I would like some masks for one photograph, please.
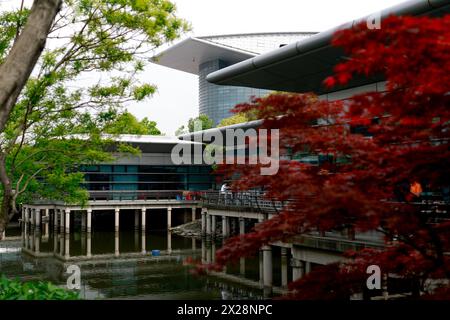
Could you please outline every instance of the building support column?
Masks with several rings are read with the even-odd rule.
[[[245,219],[241,217],[239,219],[239,231],[240,235],[244,235],[245,233]]]
[[[206,235],[206,212],[203,208],[202,210],[201,215],[201,228],[203,236],[205,233]]]
[[[35,220],[36,222],[35,213],[36,209],[32,208],[31,211],[31,225],[33,229],[35,226]]]
[[[167,230],[170,230],[172,227],[172,209],[173,208],[169,207],[167,209]]]
[[[25,212],[26,208],[24,207],[22,207],[21,214],[21,225],[24,225],[25,221],[26,223],[25,218]]]
[[[212,223],[211,219],[211,215],[207,214],[206,215],[206,235],[210,236],[211,235]]]
[[[120,222],[120,210],[119,208],[115,208],[115,232],[119,232]]]
[[[146,208],[142,208],[141,211],[141,229],[143,233],[145,233],[146,227]],[[145,242],[144,244],[144,254],[145,252]],[[145,240],[145,237],[144,238]]]
[[[83,211],[81,211],[81,230],[82,232],[86,232],[87,228],[87,213]]]
[[[41,209],[35,209],[35,225],[36,229],[40,229],[41,225]]]
[[[304,276],[305,272],[305,266],[303,261],[296,259],[293,258],[291,261],[292,271],[292,280],[295,281],[300,279]]]
[[[135,230],[139,230],[139,214],[138,210],[135,210],[134,225]]]
[[[196,207],[194,207],[190,210],[192,210],[191,216],[191,220],[192,222],[196,220]]]
[[[211,232],[214,238],[216,235],[216,217],[217,216],[213,215],[211,217]]]
[[[25,208],[25,223],[29,223],[30,222],[29,211],[30,209],[29,208]]]
[[[59,210],[60,220],[60,233],[64,233],[64,228],[65,222],[64,224],[65,217],[63,213],[63,210],[61,209]]]
[[[53,217],[53,229],[55,233],[56,233],[56,232],[58,228],[58,209],[55,208],[54,210]]]
[[[288,284],[288,266],[287,249],[285,248],[281,248],[281,286],[284,288],[286,288]]]
[[[272,257],[272,250],[270,246],[267,245],[262,247],[263,255],[263,266],[264,270],[263,272],[264,276],[263,279],[263,283],[264,287],[272,287],[273,283],[273,272],[272,268],[273,264]]]
[[[70,234],[70,209],[66,208],[65,213],[65,232],[66,234]]]
[[[86,220],[87,224],[87,228],[86,229],[87,233],[91,233],[92,229],[92,209],[90,208],[88,209],[87,210],[86,216],[87,222]]]
[[[305,261],[305,274],[309,274],[311,271],[311,262],[307,261]]]
[[[259,251],[259,281],[261,286],[265,285],[264,284],[264,269],[263,252],[261,248]]]
[[[224,239],[228,237],[229,235],[229,218],[225,216],[222,216],[222,236]]]

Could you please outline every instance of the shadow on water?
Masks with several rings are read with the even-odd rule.
[[[146,232],[136,231],[109,232],[103,231],[88,233],[77,232],[69,234],[63,234],[49,230],[49,226],[43,225],[41,231],[33,230],[27,226],[23,228],[21,236],[0,243],[0,271],[8,277],[16,277],[23,280],[47,280],[61,286],[65,286],[69,275],[65,272],[70,265],[78,265],[81,271],[81,281],[80,296],[85,299],[203,299],[263,299],[268,297],[268,292],[264,293],[259,280],[259,257],[242,259],[238,265],[227,267],[227,272],[204,276],[193,275],[190,267],[184,262],[189,256],[209,263],[214,261],[215,252],[222,243],[201,239],[181,237],[166,231],[148,230]]]

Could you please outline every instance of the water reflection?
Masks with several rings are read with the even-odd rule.
[[[2,272],[8,276],[21,278],[27,280],[49,280],[64,287],[68,276],[65,272],[70,264],[77,264],[81,269],[82,280],[81,297],[88,299],[123,298],[148,299],[266,299],[270,293],[263,291],[260,281],[259,257],[242,259],[237,265],[228,266],[225,273],[213,273],[209,276],[193,276],[189,267],[183,264],[187,257],[201,259],[205,264],[214,262],[216,252],[221,244],[210,240],[181,237],[166,231],[146,231],[94,232],[90,233],[78,232],[69,234],[54,232],[44,224],[40,230],[32,229],[28,225],[23,226],[22,239],[15,244],[23,252],[5,259],[6,253],[0,253],[0,265]]]

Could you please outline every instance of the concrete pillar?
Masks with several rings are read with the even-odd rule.
[[[172,209],[173,208],[169,207],[167,209],[167,228],[169,231],[172,227]]]
[[[89,234],[92,230],[92,209],[88,208],[90,209],[87,209],[86,217],[87,221],[85,222],[87,222],[87,226],[86,230]]]
[[[142,230],[145,232],[142,232],[141,237],[141,252],[142,254],[146,254],[146,238],[145,229]]]
[[[192,210],[191,217],[191,221],[195,221],[196,219],[196,207],[193,207]]]
[[[41,209],[35,209],[35,227],[38,229],[40,229],[41,225]]]
[[[66,233],[64,236],[64,257],[65,259],[69,259],[70,257],[70,234],[71,233],[67,232]],[[66,217],[67,219],[67,215],[66,213]]]
[[[192,249],[193,251],[196,250],[196,238],[194,237],[192,237]]]
[[[202,234],[206,234],[206,211],[203,211],[202,209],[201,216],[201,226]]]
[[[240,275],[244,277],[245,277],[246,263],[246,259],[243,257],[241,257],[240,260]]]
[[[135,211],[134,224],[135,230],[139,230],[139,211],[137,210]]]
[[[307,274],[311,272],[311,262],[306,261],[305,264],[305,274]]]
[[[25,207],[22,207],[21,214],[21,224],[23,225],[25,222],[25,209],[26,211]]]
[[[120,210],[119,208],[115,208],[115,232],[118,232],[119,231],[120,219]]]
[[[45,222],[43,228],[43,236],[48,239],[49,235],[49,222]]]
[[[65,222],[64,224],[65,216],[63,213],[63,210],[61,209],[59,210],[60,220],[60,233],[64,233],[64,228]]]
[[[285,248],[281,248],[281,286],[284,288],[286,288],[288,283],[288,266],[287,249]]]
[[[146,208],[142,208],[141,211],[141,229],[145,234],[146,226]],[[145,247],[144,245],[144,249],[145,251]]]
[[[117,230],[115,233],[115,255],[117,258],[120,254],[119,241],[120,240],[119,237],[119,233]]]
[[[167,253],[170,254],[172,253],[172,235],[170,231],[168,231],[167,234]]]
[[[261,249],[259,252],[259,281],[261,286],[263,286],[264,282],[264,267],[263,256],[263,252]]]
[[[227,238],[229,235],[229,218],[225,216],[222,216],[222,236],[223,238]]]
[[[207,235],[211,235],[212,226],[211,215],[207,214],[206,215],[206,233]]]
[[[263,276],[263,283],[264,287],[272,287],[273,283],[273,276],[272,263],[273,265],[272,256],[272,250],[270,246],[264,246],[262,247],[263,253],[263,269],[264,267]]]
[[[91,247],[92,243],[92,234],[89,232],[87,232],[86,237],[86,255],[89,259],[92,255]]]
[[[55,234],[58,228],[58,212],[56,208],[54,209],[53,220],[54,220],[53,223],[53,228],[55,232]]]
[[[29,208],[25,208],[25,223],[29,223],[30,222],[29,215]]]
[[[86,232],[86,228],[87,216],[87,212],[86,214],[83,210],[81,213],[81,230],[82,232]]]
[[[239,219],[239,231],[240,235],[246,234],[245,233],[245,219],[241,217]]]
[[[292,272],[292,280],[295,281],[302,278],[304,276],[305,272],[305,266],[303,261],[297,259],[293,259],[291,260]]]
[[[211,218],[211,232],[214,237],[216,234],[216,216],[212,215]]]
[[[31,208],[31,224],[34,228],[35,226],[36,220],[35,215],[35,211],[37,210],[33,208],[32,210]]]
[[[68,234],[70,233],[70,209],[66,208],[65,213],[65,233]]]

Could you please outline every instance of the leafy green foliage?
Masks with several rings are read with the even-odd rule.
[[[77,292],[68,291],[58,287],[48,282],[38,281],[40,282],[22,282],[18,280],[10,280],[3,276],[0,279],[0,300],[78,300],[79,296]]]
[[[88,193],[80,188],[84,178],[76,172],[77,166],[113,160],[107,152],[113,142],[111,138],[105,139],[103,133],[118,134],[161,134],[155,123],[146,118],[139,121],[129,113],[123,111],[125,105],[131,102],[144,100],[152,96],[156,89],[152,84],[140,82],[139,75],[143,72],[150,52],[162,44],[175,39],[190,27],[185,21],[177,17],[175,5],[166,0],[65,0],[48,36],[46,47],[11,114],[0,142],[0,163],[12,184],[12,192],[0,187],[0,193],[4,200],[12,198],[12,211],[18,203],[43,198],[82,203],[86,201]],[[0,14],[0,63],[10,50],[17,31],[24,23],[29,11],[25,9],[21,12],[4,12]],[[135,149],[121,144],[119,152],[137,153]],[[7,216],[11,212],[0,212],[0,218]],[[3,203],[2,211],[11,205]],[[5,192],[10,192],[9,197],[5,197]]]
[[[119,115],[118,115],[114,122],[106,127],[105,132],[111,134],[125,134],[148,135],[161,135],[160,130],[156,127],[157,125],[155,121],[151,121],[147,118],[142,119],[144,120],[139,121],[135,116],[128,112],[125,112]]]

